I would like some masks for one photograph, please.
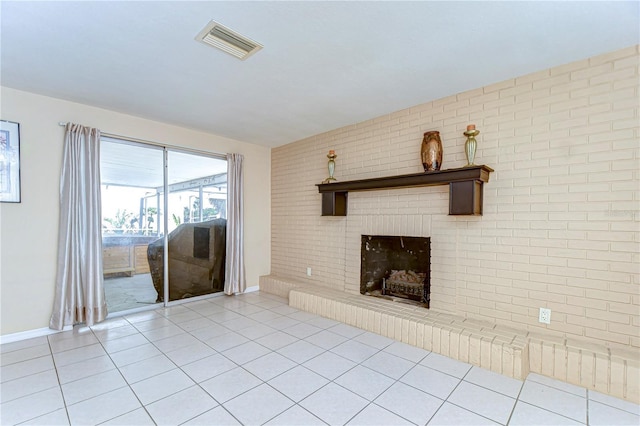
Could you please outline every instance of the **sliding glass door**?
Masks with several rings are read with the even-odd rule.
[[[152,271],[148,254],[148,246],[164,238],[164,221],[161,215],[163,202],[161,195],[163,186],[164,154],[162,148],[132,143],[106,138],[101,139],[101,174],[103,239],[103,271],[106,298],[109,312],[116,312],[133,309],[160,302],[163,293],[162,282],[157,280],[157,271]]]
[[[169,300],[171,301],[223,291],[226,244],[226,206],[227,162],[223,159],[170,150],[168,154],[168,181],[169,243],[168,247],[169,271]]]
[[[199,296],[222,291],[224,282],[224,260],[226,249],[226,159],[172,150],[157,146],[103,137],[101,141],[101,169],[103,236],[103,270],[106,296],[109,312],[120,312],[159,303]]]

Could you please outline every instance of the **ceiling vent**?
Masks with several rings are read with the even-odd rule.
[[[247,58],[262,48],[262,45],[227,28],[212,20],[196,37],[196,40],[217,48],[242,60]]]

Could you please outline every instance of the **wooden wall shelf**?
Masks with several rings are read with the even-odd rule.
[[[483,165],[404,175],[321,184],[317,184],[319,191],[322,195],[322,216],[346,216],[348,192],[425,186],[450,185],[450,196],[449,215],[482,215],[483,183],[489,182],[489,176],[493,169]]]

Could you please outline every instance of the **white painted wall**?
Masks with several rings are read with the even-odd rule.
[[[57,123],[67,121],[98,128],[104,132],[181,147],[186,147],[216,153],[236,152],[245,155],[245,246],[247,286],[258,286],[258,276],[270,273],[270,149],[265,147],[85,105],[7,88],[0,86],[0,118],[21,123],[21,174],[22,202],[18,204],[0,203],[0,335],[47,327],[53,304],[56,271],[59,210],[59,179],[61,167],[64,129]]]

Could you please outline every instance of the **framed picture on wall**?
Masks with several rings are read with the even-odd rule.
[[[21,201],[20,188],[20,138],[19,123],[4,120],[0,120],[0,202],[9,202],[18,203]]]

